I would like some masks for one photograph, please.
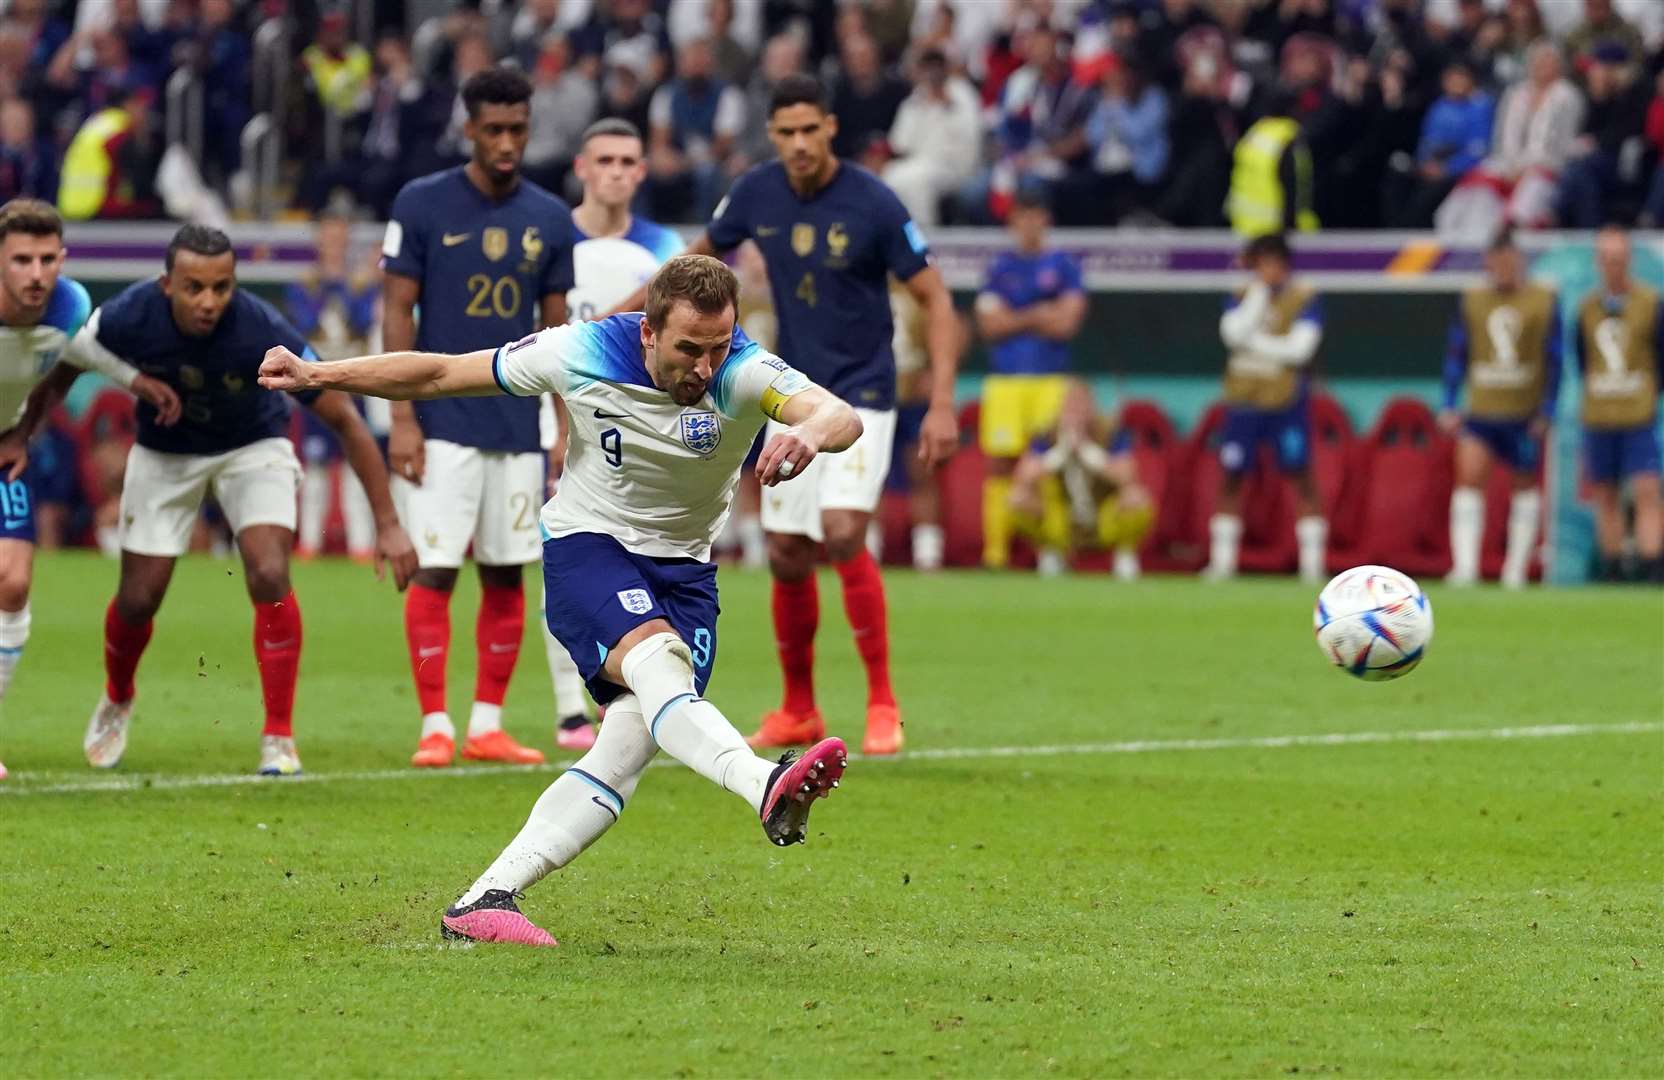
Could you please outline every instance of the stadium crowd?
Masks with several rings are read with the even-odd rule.
[[[1518,227],[1658,221],[1664,214],[1664,5],[1643,0],[798,0],[468,0],[417,21],[424,4],[378,4],[375,40],[355,41],[346,10],[297,0],[10,0],[0,23],[0,200],[22,194],[54,199],[71,219],[158,216],[164,86],[177,68],[192,69],[205,95],[200,174],[223,192],[240,169],[240,135],[251,114],[252,30],[262,21],[290,19],[294,74],[280,111],[289,136],[286,186],[297,209],[316,211],[342,186],[379,218],[402,182],[463,158],[459,88],[468,75],[501,60],[522,66],[536,84],[528,172],[556,192],[567,188],[577,136],[597,117],[622,116],[649,133],[651,170],[640,211],[662,222],[702,222],[735,175],[769,153],[762,118],[770,87],[792,71],[817,71],[830,81],[840,125],[836,151],[883,174],[923,225],[1002,221],[1020,187],[1043,191],[1061,225],[1235,226],[1252,234],[1274,223],[1296,228],[1440,227],[1481,235],[1505,217]],[[316,136],[331,125],[342,137],[329,158]]]

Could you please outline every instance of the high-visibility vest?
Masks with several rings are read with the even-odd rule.
[[[338,58],[316,45],[311,45],[302,52],[302,62],[311,76],[321,102],[331,111],[342,116],[348,116],[353,112],[361,95],[368,86],[372,72],[372,61],[369,53],[360,46],[351,46]]]
[[[115,166],[109,147],[111,141],[129,130],[133,124],[133,117],[121,107],[109,107],[91,116],[76,133],[64,157],[58,198],[59,210],[66,219],[80,221],[95,218],[106,202],[109,180]]]
[[[1286,117],[1267,117],[1257,121],[1236,144],[1227,208],[1233,230],[1242,236],[1252,237],[1283,231],[1286,201],[1291,194],[1285,191],[1279,173],[1279,164],[1285,151],[1299,135],[1299,123]],[[1309,209],[1312,169],[1310,156],[1303,146],[1296,146],[1295,170],[1297,191],[1293,193],[1300,205],[1296,213],[1296,228],[1301,231],[1314,231],[1320,226],[1315,213]]]

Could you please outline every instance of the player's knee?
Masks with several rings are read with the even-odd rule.
[[[21,610],[28,600],[30,587],[30,570],[26,563],[0,566],[0,610],[11,611]]]
[[[149,622],[159,609],[164,590],[147,582],[123,582],[118,588],[115,604],[117,614],[123,622],[135,626]]]
[[[793,535],[771,534],[767,538],[769,564],[772,576],[782,582],[793,583],[806,579],[813,571],[813,549],[805,537]]]
[[[856,535],[827,536],[826,545],[829,560],[834,563],[843,563],[858,557],[864,548],[865,536],[864,531]]]
[[[246,584],[249,595],[255,602],[270,603],[282,600],[291,591],[287,556],[281,553],[272,553],[250,558],[245,561]]]
[[[498,589],[507,589],[518,588],[522,581],[522,567],[518,565],[482,565],[478,566],[479,577],[483,587]]]
[[[441,567],[419,568],[412,578],[413,583],[427,589],[447,593],[453,591],[458,574],[457,569]]]

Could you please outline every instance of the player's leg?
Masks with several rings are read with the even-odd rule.
[[[1301,401],[1278,417],[1275,435],[1279,468],[1295,482],[1298,504],[1295,526],[1299,577],[1306,583],[1319,583],[1324,579],[1326,567],[1328,524],[1322,513],[1319,496],[1310,466],[1308,409],[1305,400]]]
[[[301,772],[292,725],[302,641],[302,617],[290,581],[290,560],[295,541],[297,496],[303,472],[289,440],[281,438],[260,440],[221,456],[212,479],[213,493],[226,518],[244,566],[246,587],[253,609],[253,645],[261,681],[264,712],[258,773],[270,776],[291,776]]]
[[[477,527],[484,475],[483,457],[478,450],[442,440],[426,440],[426,465],[420,485],[396,476],[391,480],[404,527],[417,551],[419,568],[405,594],[404,613],[405,632],[421,718],[420,743],[410,762],[416,767],[446,767],[454,761],[456,732],[446,707],[446,672],[451,639],[450,600],[464,556]]]
[[[1501,584],[1507,588],[1522,588],[1527,584],[1530,561],[1535,551],[1542,512],[1542,501],[1537,480],[1541,451],[1541,441],[1532,435],[1526,426],[1522,424],[1509,432],[1504,458],[1511,469],[1512,484],[1504,560],[1500,577]]]
[[[589,751],[542,792],[522,829],[491,865],[449,909],[442,920],[442,934],[447,938],[553,946],[555,940],[520,914],[513,898],[573,860],[618,820],[657,748],[648,732],[639,700],[631,693],[609,701],[607,721]]]
[[[1026,446],[1022,396],[1024,376],[994,376],[985,378],[979,421],[979,443],[985,457],[985,473],[982,489],[983,565],[993,570],[1008,566],[1012,529],[1010,498],[1011,485],[1016,463]]]
[[[539,559],[540,543],[537,516],[544,487],[545,459],[541,453],[487,453],[482,455],[484,479],[474,546],[481,588],[481,604],[476,623],[477,677],[463,755],[464,759],[536,765],[545,759],[541,751],[519,744],[502,727],[502,708],[521,647],[525,626],[525,594],[521,567]]]
[[[1104,539],[1114,552],[1113,570],[1118,580],[1131,581],[1142,575],[1138,551],[1155,521],[1155,506],[1149,490],[1139,483],[1136,463],[1124,432],[1111,454],[1111,472],[1118,486],[1113,503],[1113,528],[1104,530]]]
[[[1236,575],[1243,527],[1241,512],[1241,489],[1244,475],[1253,464],[1260,440],[1262,414],[1255,410],[1231,406],[1227,411],[1220,443],[1219,460],[1222,471],[1221,483],[1214,512],[1209,521],[1210,546],[1209,563],[1203,575],[1210,580],[1227,580]]]
[[[1484,488],[1492,466],[1492,452],[1484,436],[1490,429],[1471,419],[1458,436],[1455,451],[1455,484],[1450,501],[1449,524],[1452,564],[1445,583],[1456,586],[1468,586],[1479,580],[1480,556],[1485,511]]]
[[[29,592],[32,574],[33,541],[16,535],[16,530],[7,530],[0,542],[0,701],[5,696],[28,639],[30,627]],[[6,777],[5,765],[0,762],[0,781]]]
[[[812,742],[824,736],[825,726],[815,702],[813,675],[814,643],[819,617],[818,587],[815,572],[816,545],[822,536],[818,496],[815,484],[828,456],[819,456],[799,475],[762,493],[761,520],[766,536],[769,567],[772,579],[771,612],[784,686],[782,707],[765,715],[757,732],[749,740],[756,747],[784,747]],[[771,422],[764,429],[765,440],[784,428]]]
[[[153,620],[167,590],[177,557],[187,550],[217,456],[168,454],[133,445],[126,460],[117,521],[121,564],[117,592],[105,614],[103,655],[107,681],[88,723],[83,745],[89,764],[103,769],[116,766],[124,753],[133,708],[136,669],[153,634]]]
[[[1622,580],[1625,525],[1622,512],[1621,483],[1621,433],[1589,430],[1585,435],[1585,470],[1589,481],[1594,512],[1597,552],[1596,579],[1603,581]]]
[[[893,448],[896,417],[894,411],[858,410],[863,423],[863,434],[848,450],[816,459],[822,470],[816,482],[828,557],[840,577],[846,613],[868,680],[866,731],[862,751],[873,755],[899,752],[904,742],[901,717],[890,680],[886,598],[880,569],[864,543],[868,525],[880,499]]]
[[[1641,580],[1657,583],[1664,582],[1664,508],[1661,504],[1660,477],[1660,447],[1655,430],[1650,426],[1626,435],[1625,471],[1629,478],[1631,494],[1634,501],[1636,550],[1640,564],[1638,568]]]
[[[587,749],[595,744],[596,730],[589,718],[585,701],[587,696],[578,666],[564,646],[554,636],[544,624],[541,629],[556,707],[556,745],[563,749]],[[547,597],[545,593],[543,607],[547,607]]]

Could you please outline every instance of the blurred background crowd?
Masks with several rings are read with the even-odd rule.
[[[596,117],[625,116],[650,134],[651,173],[639,211],[671,224],[704,219],[736,173],[768,155],[762,112],[771,84],[792,71],[818,71],[833,85],[839,152],[883,174],[923,224],[993,224],[1024,187],[1044,192],[1061,226],[1224,227],[1264,232],[1270,216],[1293,228],[1432,228],[1480,235],[1505,218],[1521,228],[1655,222],[1664,216],[1664,4],[1654,0],[523,0],[356,0],[7,0],[0,23],[0,200],[25,193],[55,200],[71,219],[225,215],[271,217],[314,211],[345,191],[365,216],[381,217],[402,182],[464,157],[460,82],[495,61],[521,65],[536,82],[528,170],[549,188],[565,191],[578,134]]]

